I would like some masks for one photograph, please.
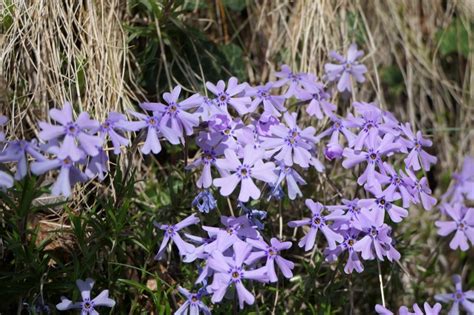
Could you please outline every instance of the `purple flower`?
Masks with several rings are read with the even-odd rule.
[[[287,223],[289,227],[295,227],[307,225],[310,225],[310,231],[299,241],[298,245],[301,247],[305,247],[305,251],[311,250],[314,246],[318,230],[321,230],[327,241],[330,249],[336,248],[336,242],[339,243],[343,242],[343,237],[339,234],[333,231],[328,225],[328,221],[330,221],[339,218],[344,213],[340,210],[335,210],[327,215],[323,215],[324,207],[321,203],[317,202],[316,203],[310,199],[306,199],[305,203],[312,213],[312,217]]]
[[[459,173],[453,173],[452,178],[453,178],[452,183],[450,187],[442,197],[444,203],[448,199],[452,202],[458,202],[463,201],[465,197],[470,200],[474,200],[474,189],[471,188],[474,186],[474,158],[469,156],[465,156],[463,163],[462,168]]]
[[[392,241],[389,235],[390,233],[390,227],[386,224],[383,223],[383,216],[378,212],[363,212],[363,219],[361,220],[362,230],[361,230],[365,235],[354,244],[354,250],[361,253],[362,258],[365,260],[371,260],[377,257],[380,260],[385,260],[383,259],[387,246],[389,249]]]
[[[115,301],[109,298],[109,294],[108,290],[104,290],[98,295],[93,299],[91,300],[90,294],[94,284],[94,279],[88,278],[84,281],[79,279],[75,281],[81,293],[82,299],[84,301],[74,303],[70,300],[65,297],[61,297],[61,303],[57,304],[56,307],[59,311],[62,311],[74,309],[81,309],[81,315],[95,315],[99,314],[95,308],[98,307],[103,306],[111,308],[115,306]]]
[[[107,153],[102,149],[100,149],[98,154],[95,156],[89,159],[85,173],[91,179],[97,176],[101,182],[102,181],[103,181],[106,175],[109,171],[108,162],[109,161]]]
[[[437,303],[432,307],[426,302],[425,302],[423,306],[424,306],[424,310],[423,310],[415,303],[413,306],[414,313],[410,312],[406,306],[401,306],[399,309],[399,315],[437,315],[440,313],[441,309],[441,304]],[[381,305],[377,304],[375,308],[377,314],[386,315],[393,315],[394,313],[390,311]]]
[[[0,170],[0,189],[10,188],[13,186],[14,182],[14,180],[12,176],[6,172]]]
[[[356,243],[358,234],[357,230],[351,229],[352,230],[343,231],[342,236],[343,234],[344,239],[342,243],[337,245],[337,247],[333,249],[325,248],[324,253],[327,262],[332,262],[336,260],[338,256],[347,251],[348,257],[344,270],[346,274],[351,274],[355,270],[360,273],[365,269],[357,253],[354,249],[354,244]]]
[[[415,174],[410,170],[406,168],[407,177],[403,177],[403,179],[411,188],[411,193],[413,197],[412,199],[414,203],[418,203],[421,201],[423,208],[428,211],[432,209],[434,205],[436,205],[437,200],[431,196],[431,190],[429,187],[426,177],[424,177],[418,180]]]
[[[377,180],[377,173],[376,168],[382,171],[383,167],[382,160],[383,156],[390,154],[400,148],[400,144],[395,142],[394,141],[394,136],[390,134],[386,134],[382,140],[376,133],[370,133],[368,140],[366,151],[356,151],[353,149],[345,148],[342,155],[346,158],[342,163],[343,167],[349,169],[365,161],[367,163],[367,167],[357,181],[360,186],[367,182],[368,186],[380,186],[380,184]]]
[[[73,161],[71,157],[67,156],[64,158],[60,158],[59,154],[61,150],[58,147],[54,146],[48,149],[48,152],[56,155],[56,157],[52,159],[41,158],[41,160],[37,160],[31,163],[31,170],[33,174],[40,175],[54,169],[61,169],[55,183],[52,185],[51,193],[56,196],[62,195],[68,198],[71,194],[71,187],[77,183],[87,181],[87,176],[79,170],[78,165],[85,158],[85,154],[80,151],[83,154],[77,162]]]
[[[209,213],[211,209],[212,210],[216,208],[217,204],[217,202],[210,191],[209,190],[206,190],[202,191],[194,198],[192,202],[192,206],[197,207],[200,212],[203,213]]]
[[[319,160],[314,157],[311,152],[314,148],[316,141],[316,139],[314,135],[315,131],[314,127],[308,127],[303,130],[296,124],[296,113],[291,114],[287,112],[284,115],[284,119],[288,127],[282,124],[270,127],[273,137],[266,137],[262,143],[262,148],[269,149],[271,155],[275,154],[274,158],[278,161],[282,161],[286,166],[291,166],[295,163],[305,168],[309,167],[309,165],[313,165],[318,171],[322,171],[324,167]]]
[[[200,146],[202,150],[202,154],[186,167],[186,169],[194,169],[202,166],[202,171],[201,175],[197,181],[196,184],[198,188],[203,188],[208,189],[212,184],[212,180],[211,166],[215,166],[217,156],[222,154],[227,146],[220,144],[215,147],[213,147],[204,142],[205,143],[201,143],[197,142],[198,146]]]
[[[6,147],[3,152],[0,152],[0,163],[11,162],[16,162],[16,168],[15,179],[20,180],[26,176],[28,171],[28,154],[33,157],[37,160],[41,160],[45,158],[38,152],[39,150],[36,140],[32,140],[31,142],[24,140],[16,140],[8,142]]]
[[[273,83],[269,82],[263,86],[251,87],[248,88],[246,94],[248,96],[255,97],[251,104],[249,108],[249,112],[253,112],[257,109],[258,105],[263,104],[264,111],[262,115],[267,116],[274,116],[279,117],[281,116],[280,112],[286,111],[286,108],[284,107],[284,103],[286,99],[284,96],[275,95],[271,95],[270,92],[273,86]]]
[[[320,139],[330,135],[330,140],[328,144],[328,149],[330,148],[333,150],[342,150],[343,146],[342,146],[339,138],[340,134],[343,134],[347,141],[349,146],[352,147],[356,137],[348,128],[352,125],[346,120],[338,117],[334,115],[330,115],[329,118],[332,124],[330,128],[327,129],[318,135],[316,137],[318,143]]]
[[[331,116],[336,109],[335,105],[329,102],[330,94],[324,90],[324,85],[317,81],[314,85],[304,90],[299,90],[296,92],[296,96],[299,100],[304,101],[309,101],[306,111],[310,116],[314,116],[319,119],[323,119],[324,115]]]
[[[195,94],[188,98],[180,102],[178,102],[182,87],[178,85],[173,89],[171,93],[167,92],[163,94],[163,98],[167,104],[157,103],[144,103],[140,104],[140,107],[146,110],[160,113],[161,115],[160,125],[169,127],[178,134],[181,139],[185,135],[193,135],[193,127],[196,127],[199,123],[199,115],[185,111],[197,107],[203,102],[202,98],[199,94]]]
[[[463,252],[469,249],[468,239],[474,246],[474,208],[467,208],[460,204],[449,205],[451,204],[444,204],[444,212],[452,218],[452,221],[436,221],[435,224],[438,228],[438,234],[442,236],[446,236],[456,231],[454,236],[449,245],[451,249],[455,250],[459,247]]]
[[[278,119],[275,117],[270,115],[266,115],[262,114],[259,119],[255,124],[256,126],[257,131],[260,136],[271,136],[271,127],[274,126],[278,125],[280,123]]]
[[[228,105],[231,105],[237,112],[241,116],[245,114],[249,111],[249,107],[252,101],[250,97],[241,95],[245,92],[247,85],[246,83],[238,84],[237,78],[231,77],[228,82],[226,90],[225,86],[225,82],[222,80],[218,81],[217,85],[215,85],[210,82],[206,82],[206,86],[208,90],[212,92],[216,97],[214,101],[218,108],[223,112],[228,113]]]
[[[291,242],[282,242],[275,238],[271,238],[270,243],[271,245],[268,244],[262,239],[255,240],[251,239],[247,239],[246,242],[251,245],[255,248],[259,249],[260,251],[250,253],[248,257],[245,262],[247,265],[251,265],[262,258],[266,258],[266,262],[265,265],[267,274],[270,282],[277,282],[278,278],[275,271],[275,262],[285,277],[289,279],[289,278],[293,277],[292,269],[294,268],[294,263],[280,256],[280,251],[285,250],[291,248],[292,244]]]
[[[284,96],[288,98],[295,95],[297,91],[303,87],[310,87],[314,85],[316,80],[315,80],[314,76],[304,73],[294,73],[288,65],[281,65],[281,71],[275,73],[275,76],[280,79],[273,83],[274,88],[285,86],[283,85],[288,85],[288,88]]]
[[[162,136],[166,138],[170,143],[175,144],[179,144],[179,139],[180,135],[177,131],[165,126],[160,123],[162,116],[157,112],[153,112],[153,115],[150,116],[136,112],[131,112],[129,113],[141,120],[137,121],[121,121],[117,123],[118,126],[126,130],[132,131],[136,131],[147,128],[147,134],[145,142],[141,150],[142,154],[150,154],[150,151],[157,155],[161,150],[161,145],[159,139]]]
[[[278,178],[274,186],[273,191],[274,192],[279,189],[282,182],[285,181],[287,186],[288,192],[288,196],[290,200],[294,200],[297,196],[302,197],[302,193],[298,185],[306,185],[306,182],[300,174],[293,168],[286,166],[280,162],[276,172],[279,173]]]
[[[379,188],[373,187],[368,190],[373,193],[376,198],[371,198],[363,199],[359,200],[359,206],[371,210],[372,213],[379,212],[377,216],[381,215],[383,219],[386,211],[393,222],[398,223],[402,221],[402,219],[408,216],[408,211],[401,207],[397,205],[393,202],[400,199],[400,194],[396,193],[389,195],[385,195]]]
[[[174,242],[178,249],[180,256],[183,256],[194,251],[195,247],[193,245],[186,242],[182,239],[178,232],[184,228],[191,225],[197,224],[200,220],[194,213],[175,225],[167,225],[158,223],[154,223],[155,226],[160,229],[165,231],[164,237],[157,254],[155,256],[155,260],[160,260],[163,256],[166,246],[170,240],[170,238]]]
[[[362,208],[359,204],[359,199],[356,198],[352,200],[342,199],[342,205],[325,206],[329,211],[340,210],[346,212],[341,216],[335,219],[333,226],[334,229],[349,230],[347,229],[354,228],[360,230],[362,229],[360,221],[361,219],[361,212]]]
[[[179,309],[173,314],[178,315],[186,315],[188,314],[199,315],[201,311],[204,315],[210,315],[211,313],[209,309],[202,301],[202,296],[206,293],[204,289],[200,289],[197,293],[192,293],[183,287],[179,286],[178,291],[188,299],[179,307]]]
[[[259,188],[255,184],[252,179],[253,178],[269,183],[274,183],[277,179],[274,171],[275,167],[274,163],[270,162],[264,163],[262,160],[264,154],[264,150],[254,149],[252,145],[247,145],[244,150],[243,164],[232,149],[227,149],[224,151],[225,159],[218,159],[216,163],[218,167],[224,170],[234,172],[233,174],[220,178],[214,179],[213,183],[215,186],[220,188],[221,195],[228,196],[233,192],[238,184],[241,183],[241,187],[238,199],[243,202],[247,202],[250,198],[255,199],[260,198],[261,192]]]
[[[240,201],[238,206],[247,217],[252,226],[259,230],[263,230],[264,228],[264,224],[265,223],[261,222],[267,218],[267,212],[262,210],[255,209],[249,208],[243,203],[241,202]]]
[[[422,166],[425,171],[427,171],[430,169],[430,165],[437,163],[437,158],[423,150],[423,147],[431,147],[432,143],[430,140],[423,138],[421,131],[417,131],[416,136],[412,131],[409,123],[407,123],[402,129],[409,140],[408,143],[407,148],[411,150],[407,157],[404,161],[407,167],[412,169],[416,171],[421,169]]]
[[[452,279],[455,285],[456,291],[450,294],[439,294],[435,295],[435,299],[443,303],[448,303],[452,301],[454,302],[448,314],[451,315],[460,315],[460,304],[463,308],[468,314],[474,313],[474,290],[464,291],[462,289],[462,278],[458,275],[453,275]]]
[[[119,154],[121,150],[121,146],[128,146],[130,141],[121,133],[122,129],[119,127],[118,123],[127,121],[125,115],[115,112],[110,112],[107,119],[101,124],[99,129],[103,142],[106,135],[108,135],[111,141],[114,148],[114,153]]]
[[[354,78],[358,82],[362,84],[365,80],[364,74],[367,72],[367,68],[355,60],[363,56],[363,51],[357,50],[357,45],[355,44],[351,44],[348,50],[346,58],[334,51],[330,51],[330,57],[341,64],[335,64],[329,63],[325,64],[325,73],[327,78],[330,82],[334,81],[338,81],[337,88],[340,92],[351,91],[351,78]]]
[[[73,118],[73,112],[71,104],[66,102],[61,110],[54,108],[49,111],[50,118],[61,125],[54,125],[44,122],[38,123],[41,129],[39,136],[42,140],[49,141],[61,138],[63,137],[63,141],[57,154],[60,159],[64,159],[68,157],[73,161],[77,161],[83,157],[82,150],[90,156],[94,156],[98,154],[103,142],[101,138],[95,135],[99,127],[99,123],[95,120],[89,119],[89,114],[85,112],[81,113],[75,122]],[[75,143],[78,142],[79,146]]]
[[[254,270],[246,270],[243,266],[243,264],[252,250],[252,246],[242,241],[238,241],[233,244],[234,257],[232,258],[223,256],[221,252],[217,250],[213,251],[208,261],[209,265],[215,272],[212,284],[208,286],[208,292],[212,294],[212,302],[217,303],[222,300],[229,286],[234,285],[236,289],[240,307],[242,310],[245,302],[250,305],[254,303],[255,299],[251,292],[247,290],[243,284],[243,280],[255,280],[261,282],[268,282],[268,277],[266,273],[267,269],[265,266]]]
[[[412,189],[411,185],[414,183],[410,180],[405,180],[408,176],[403,173],[403,170],[399,170],[400,175],[396,172],[392,165],[384,161],[383,168],[383,174],[377,174],[377,178],[378,182],[382,185],[389,185],[384,189],[383,194],[387,199],[394,200],[394,193],[400,193],[403,201],[403,207],[407,208],[410,204],[414,197],[412,195]]]

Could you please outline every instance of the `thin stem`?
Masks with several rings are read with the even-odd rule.
[[[385,300],[383,288],[384,287],[383,283],[383,279],[381,271],[380,261],[377,259],[378,274],[379,280],[380,288],[382,303],[383,307],[385,307]]]

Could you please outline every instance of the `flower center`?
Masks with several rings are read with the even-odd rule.
[[[355,241],[353,239],[349,239],[348,242],[347,242],[350,247],[352,247],[354,245]]]
[[[88,313],[94,310],[94,303],[88,299],[85,299],[82,304],[82,308],[83,312],[87,312]]]
[[[168,112],[171,114],[175,113],[178,109],[177,105],[173,103],[169,105],[168,108]]]
[[[227,93],[223,92],[224,93],[220,93],[218,97],[218,102],[220,107],[221,106],[226,105],[229,99],[229,95],[228,97]]]
[[[76,123],[68,123],[65,127],[65,131],[67,135],[76,136],[79,131],[79,128]]]
[[[147,122],[149,126],[153,126],[153,127],[157,125],[157,121],[159,120],[154,117],[149,117],[147,120]]]
[[[198,299],[196,295],[192,295],[191,300],[194,304],[196,301],[197,303]]]
[[[247,165],[242,165],[239,169],[238,171],[240,178],[246,178],[250,176],[251,175],[251,171],[249,166]]]
[[[170,236],[172,236],[174,233],[174,228],[173,226],[169,226],[166,231],[166,233]]]
[[[377,236],[378,234],[378,232],[376,228],[371,228],[369,232],[369,234],[373,237]]]

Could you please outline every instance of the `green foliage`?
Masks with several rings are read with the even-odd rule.
[[[440,53],[444,56],[454,53],[457,53],[467,58],[470,52],[469,43],[468,31],[467,27],[472,28],[472,23],[464,22],[459,18],[455,17],[447,27],[443,30],[437,31],[436,38],[438,42]]]

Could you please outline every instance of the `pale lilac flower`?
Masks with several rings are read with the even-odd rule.
[[[61,303],[57,304],[56,307],[59,311],[62,311],[74,309],[80,309],[82,315],[98,315],[96,308],[101,306],[106,307],[113,308],[115,305],[115,301],[109,298],[109,290],[104,290],[92,300],[90,294],[94,284],[94,280],[88,277],[85,281],[79,280],[81,279],[76,280],[76,284],[81,292],[82,302],[73,302],[65,297],[61,297]]]
[[[121,151],[121,146],[128,146],[130,141],[124,136],[122,132],[122,128],[119,127],[118,123],[123,121],[127,121],[126,116],[122,114],[115,112],[110,112],[106,120],[100,125],[99,129],[101,137],[105,142],[105,136],[108,135],[111,141],[114,148],[114,153],[118,155]]]
[[[96,120],[90,119],[89,114],[85,112],[81,113],[75,121],[73,118],[73,110],[71,104],[66,102],[61,110],[54,108],[49,111],[50,118],[61,125],[54,125],[44,122],[38,122],[41,129],[39,136],[42,140],[48,141],[63,138],[58,155],[59,159],[64,159],[68,157],[74,161],[78,161],[82,156],[82,150],[90,156],[94,156],[98,154],[103,142],[101,138],[95,135],[100,125]]]
[[[109,161],[107,153],[102,149],[100,149],[98,154],[95,156],[89,159],[87,166],[85,170],[85,174],[91,179],[97,176],[97,177],[100,181],[104,180],[106,175],[109,171],[109,166],[108,161]]]
[[[6,172],[1,170],[0,171],[0,189],[10,188],[13,186],[14,182],[14,180],[12,176]]]
[[[259,230],[263,230],[264,228],[264,224],[262,221],[266,219],[268,213],[265,211],[256,209],[248,208],[244,203],[240,202],[238,206],[247,217],[252,226]]]
[[[395,204],[394,201],[398,200],[401,198],[400,194],[396,193],[389,195],[384,194],[379,187],[375,186],[367,190],[374,194],[376,198],[368,198],[359,200],[359,206],[363,208],[370,209],[371,213],[380,212],[375,215],[384,217],[386,211],[393,222],[398,223],[402,221],[402,219],[408,216],[408,211],[405,209]]]
[[[377,108],[374,105],[362,102],[354,102],[353,105],[360,113],[360,115],[355,117],[349,114],[348,121],[351,127],[356,127],[360,130],[355,139],[353,143],[354,150],[359,151],[365,146],[369,145],[368,140],[370,132],[377,135],[382,134],[380,135],[390,134],[394,136],[398,136],[398,133],[395,129],[393,125],[388,123],[384,122],[382,112]],[[369,108],[375,107],[376,109],[365,110],[366,106],[370,106]]]
[[[273,83],[269,82],[263,86],[249,87],[246,92],[246,95],[254,98],[249,108],[249,112],[254,112],[259,105],[263,103],[264,110],[262,115],[267,116],[274,116],[279,117],[282,115],[279,113],[286,111],[284,104],[286,97],[278,95],[272,95],[270,92],[273,87]]]
[[[159,112],[154,112],[151,116],[136,112],[131,112],[129,113],[139,119],[139,121],[121,121],[117,123],[118,126],[126,130],[133,131],[138,131],[145,128],[147,130],[145,143],[140,151],[144,154],[150,154],[150,151],[157,155],[161,150],[162,148],[159,140],[161,136],[165,137],[171,144],[179,144],[180,134],[175,130],[160,124],[162,117]]]
[[[414,173],[410,169],[405,169],[408,176],[404,177],[402,174],[403,179],[411,188],[411,193],[413,202],[417,204],[421,201],[422,205],[424,209],[429,211],[435,206],[437,202],[436,198],[431,196],[431,189],[429,188],[428,181],[426,177],[424,177],[419,180]]]
[[[367,68],[356,60],[363,56],[363,51],[357,50],[357,45],[354,43],[350,45],[347,53],[347,57],[344,57],[334,51],[330,51],[330,57],[340,63],[336,64],[329,63],[325,64],[325,74],[329,82],[338,81],[337,88],[340,92],[348,91],[350,92],[352,90],[351,85],[351,78],[354,78],[358,82],[362,84],[365,80],[364,74],[367,72]]]
[[[247,202],[250,198],[255,199],[260,198],[261,192],[252,179],[254,178],[267,183],[274,183],[277,179],[274,172],[275,167],[274,163],[270,162],[264,163],[262,160],[264,154],[264,150],[254,149],[252,145],[247,145],[244,149],[244,153],[243,162],[241,162],[233,150],[227,149],[224,151],[225,159],[218,159],[216,162],[217,166],[222,169],[233,173],[230,175],[225,177],[214,179],[213,184],[220,189],[221,195],[228,196],[233,192],[239,183],[241,183],[241,187],[238,199],[243,202]]]
[[[277,125],[281,122],[275,117],[270,115],[263,115],[263,114],[259,117],[258,121],[255,122],[256,128],[257,131],[260,136],[271,136],[271,127]]]
[[[280,162],[279,166],[276,170],[278,177],[273,189],[274,192],[281,187],[281,182],[285,181],[287,186],[288,196],[290,200],[294,200],[297,196],[302,197],[302,193],[298,185],[306,185],[306,182],[300,174],[293,168],[287,166]]]
[[[269,150],[271,156],[275,153],[274,157],[277,161],[281,161],[288,166],[292,166],[294,163],[306,168],[312,165],[319,171],[325,169],[319,160],[311,154],[317,140],[314,135],[315,131],[314,127],[308,127],[302,130],[296,123],[296,113],[291,114],[287,112],[283,115],[287,126],[282,124],[270,127],[273,137],[265,137],[262,142],[262,148]]]
[[[40,148],[37,146],[37,142],[35,139],[31,141],[22,140],[8,141],[6,147],[3,152],[0,152],[0,163],[11,162],[15,162],[16,164],[15,180],[20,180],[26,176],[28,171],[28,154],[37,160],[41,160],[45,158],[38,152]]]
[[[368,186],[380,186],[380,184],[377,180],[377,173],[376,169],[383,170],[383,163],[382,158],[386,155],[388,155],[394,152],[400,148],[400,144],[395,142],[394,141],[394,136],[390,134],[386,134],[382,140],[376,133],[370,133],[367,142],[367,151],[356,151],[353,149],[345,148],[343,152],[345,159],[342,163],[343,167],[347,169],[351,168],[363,162],[367,163],[366,168],[357,181],[360,186],[367,182]]]
[[[231,77],[228,82],[226,90],[225,83],[223,80],[218,81],[217,86],[210,82],[206,82],[206,86],[208,90],[212,92],[216,97],[214,101],[218,108],[223,112],[228,113],[228,105],[231,105],[237,112],[241,116],[249,112],[249,107],[252,101],[250,97],[246,96],[242,96],[247,86],[247,83],[238,84],[237,78]]]
[[[354,244],[354,250],[361,253],[362,258],[365,260],[371,260],[377,257],[379,260],[383,260],[384,254],[386,252],[385,247],[391,245],[392,240],[390,236],[390,227],[386,224],[383,223],[383,216],[378,212],[370,212],[366,211],[363,215],[363,219],[361,219],[362,231],[365,235]]]
[[[224,228],[213,227],[207,226],[202,226],[203,230],[207,231],[211,238],[216,237],[216,242],[210,246],[206,246],[206,251],[210,252],[212,248],[213,249],[217,249],[221,251],[224,251],[235,243],[239,240],[244,240],[248,238],[255,239],[259,237],[259,233],[253,223],[246,214],[238,217],[233,217],[221,216],[220,221]]]
[[[179,286],[178,291],[188,299],[175,311],[174,315],[187,315],[188,313],[194,315],[199,315],[201,312],[206,315],[210,315],[211,313],[208,307],[202,302],[202,298],[206,293],[204,288],[202,288],[196,293],[192,293],[183,287]]]
[[[155,221],[154,225],[158,228],[165,231],[164,237],[157,254],[155,256],[155,260],[160,260],[163,256],[166,246],[171,239],[177,247],[179,251],[180,256],[183,256],[194,251],[195,247],[191,244],[188,243],[183,240],[178,232],[184,228],[191,225],[197,224],[200,220],[194,213],[175,225],[168,225],[157,223]]]
[[[314,85],[304,90],[299,90],[295,93],[298,100],[305,101],[309,101],[306,111],[310,116],[314,116],[319,119],[323,119],[325,114],[327,117],[332,116],[337,106],[329,102],[330,94],[326,92],[322,83],[316,82]]]
[[[421,131],[417,131],[416,136],[413,132],[409,123],[401,128],[408,139],[408,144],[406,148],[411,150],[407,157],[404,161],[406,166],[416,171],[420,170],[422,166],[425,171],[429,170],[431,165],[437,163],[437,158],[423,150],[423,147],[431,147],[433,142],[427,139],[423,138]]]
[[[216,208],[217,204],[217,202],[210,191],[208,190],[203,190],[194,198],[192,202],[192,206],[197,207],[200,212],[203,213],[208,213],[212,210]]]
[[[365,269],[357,253],[354,249],[354,244],[356,243],[359,232],[354,229],[343,231],[342,235],[344,238],[343,242],[337,245],[338,246],[334,249],[325,248],[324,253],[326,261],[331,262],[336,261],[340,255],[347,251],[348,255],[347,261],[344,270],[346,274],[351,274],[355,269],[359,274]]]
[[[435,299],[443,303],[448,303],[452,301],[454,302],[448,314],[449,315],[457,315],[461,314],[460,311],[460,304],[469,315],[474,314],[474,290],[462,291],[462,278],[458,275],[453,275],[452,279],[455,285],[456,292],[449,294],[439,294],[435,295]]]
[[[437,303],[432,307],[426,302],[425,302],[423,306],[424,307],[423,311],[416,303],[413,306],[413,311],[415,312],[410,312],[406,306],[401,306],[399,309],[399,315],[439,315],[439,314],[441,310],[441,304]],[[394,313],[390,311],[386,308],[381,305],[377,304],[375,308],[377,314],[386,315],[393,315]]]
[[[77,167],[80,162],[84,160],[85,154],[80,151],[82,154],[77,162],[72,160],[72,158],[68,156],[61,158],[59,156],[61,149],[55,146],[48,148],[48,152],[57,156],[55,158],[51,159],[42,158],[31,163],[30,167],[33,174],[40,175],[54,169],[60,169],[59,175],[58,175],[56,180],[51,189],[51,194],[57,196],[62,195],[68,198],[71,194],[71,187],[77,183],[87,181],[87,176]]]
[[[339,217],[335,219],[332,226],[334,229],[347,230],[354,228],[359,230],[363,230],[360,222],[361,218],[361,212],[362,208],[359,204],[359,199],[356,198],[352,200],[342,199],[342,204],[338,205],[326,206],[329,211],[340,210],[344,211],[345,213]]]
[[[196,183],[197,187],[207,189],[212,185],[212,178],[211,167],[216,165],[216,160],[219,155],[222,155],[226,146],[221,144],[217,145],[216,147],[212,147],[203,142],[201,143],[196,143],[201,147],[202,151],[201,155],[186,167],[186,169],[194,169],[202,167],[202,172]]]
[[[208,287],[208,292],[212,294],[211,302],[216,303],[221,301],[227,291],[229,286],[234,285],[236,290],[240,308],[243,309],[245,303],[250,305],[254,303],[255,298],[250,291],[244,287],[243,280],[255,280],[261,282],[268,282],[268,277],[266,273],[267,269],[265,266],[254,270],[246,270],[243,266],[243,264],[252,250],[252,246],[242,241],[238,241],[233,244],[234,258],[224,257],[220,251],[216,250],[212,252],[211,256],[208,260],[209,265],[215,272],[212,283]]]
[[[221,111],[217,108],[217,106],[215,100],[211,99],[210,98],[201,96],[201,102],[194,113],[200,117],[202,122],[207,122],[212,115],[217,113]]]
[[[281,71],[275,73],[275,76],[280,79],[273,83],[273,87],[278,88],[276,87],[281,87],[288,84],[288,88],[284,96],[288,98],[295,95],[297,91],[303,87],[309,87],[313,86],[316,82],[315,77],[306,73],[294,73],[288,65],[281,65]]]
[[[292,244],[291,242],[282,242],[275,238],[271,238],[269,246],[263,239],[252,240],[254,239],[247,239],[246,242],[251,245],[255,248],[261,251],[251,252],[245,262],[248,265],[254,264],[257,261],[265,257],[266,261],[265,266],[267,270],[266,271],[270,282],[277,282],[278,280],[275,269],[275,262],[279,268],[284,276],[289,279],[289,278],[293,277],[292,269],[294,268],[294,263],[280,256],[280,251],[285,250],[291,248]]]
[[[408,208],[410,204],[413,199],[411,185],[414,183],[410,180],[405,180],[408,176],[400,169],[398,174],[390,163],[384,162],[383,167],[384,172],[377,174],[377,179],[380,184],[384,186],[387,185],[383,191],[383,195],[390,200],[394,200],[394,193],[400,193],[403,201],[403,207]]]
[[[167,104],[157,103],[144,103],[140,104],[140,107],[146,110],[161,113],[160,125],[171,128],[181,139],[186,135],[193,135],[193,128],[199,124],[199,116],[193,113],[186,112],[186,111],[197,107],[203,102],[202,98],[199,94],[195,94],[188,98],[180,102],[178,101],[182,88],[178,85],[170,92],[172,93],[167,92],[162,95],[163,98]]]
[[[449,245],[451,249],[455,250],[459,247],[463,252],[469,249],[468,239],[474,246],[474,208],[468,208],[458,203],[453,205],[447,204],[444,205],[444,212],[454,220],[450,221],[436,221],[435,224],[438,228],[438,234],[442,236],[446,236],[456,231],[454,236]]]
[[[325,137],[330,136],[330,140],[328,144],[328,150],[332,150],[334,152],[342,150],[343,147],[340,140],[340,134],[344,135],[348,143],[349,147],[352,147],[356,137],[349,129],[351,125],[348,121],[342,118],[338,118],[338,117],[334,115],[330,115],[329,118],[331,122],[331,127],[330,127],[315,137],[317,142],[321,139]]]
[[[320,229],[327,241],[329,249],[336,249],[336,243],[343,243],[343,237],[331,229],[328,224],[329,222],[338,218],[344,213],[340,210],[333,210],[330,214],[326,215],[323,214],[325,207],[321,203],[317,202],[316,203],[310,199],[306,199],[305,203],[312,213],[312,217],[287,223],[289,227],[296,227],[310,225],[310,231],[299,241],[298,245],[305,248],[305,252],[311,250],[314,246],[317,234]]]

